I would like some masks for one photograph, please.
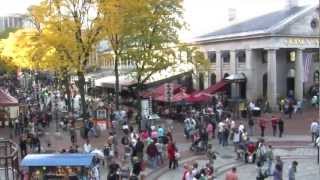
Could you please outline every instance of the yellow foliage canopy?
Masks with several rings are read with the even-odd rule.
[[[11,33],[7,39],[2,40],[2,56],[6,59],[8,63],[12,64],[17,67],[24,68],[40,70],[58,70],[63,67],[69,66],[68,61],[64,61],[64,57],[59,54],[54,47],[50,45],[44,41],[45,36],[40,35],[36,30],[32,29],[22,29],[12,33]]]

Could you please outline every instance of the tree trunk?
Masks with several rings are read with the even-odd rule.
[[[116,109],[118,112],[120,108],[119,107],[119,102],[120,104],[119,97],[119,72],[118,67],[119,59],[119,55],[117,54],[115,54],[115,64],[114,68],[115,74],[115,101]]]
[[[63,75],[64,79],[64,85],[66,90],[67,96],[67,104],[68,112],[71,112],[72,111],[71,102],[71,97],[70,86],[69,79],[70,75],[66,72],[65,71]]]
[[[82,117],[86,117],[87,113],[87,109],[85,97],[85,87],[84,89],[85,84],[85,80],[84,73],[82,71],[78,71],[78,88],[80,93],[81,99],[81,105],[82,113]]]
[[[140,83],[142,82],[138,82],[137,85],[136,92],[138,104],[137,103],[138,112],[136,120],[137,126],[138,124],[138,129],[141,130],[141,122],[143,117],[141,115],[142,112],[141,107],[141,101],[142,99],[140,95],[141,89],[142,91],[143,84]]]

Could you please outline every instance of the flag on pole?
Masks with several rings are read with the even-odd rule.
[[[305,53],[304,56],[304,81],[302,82],[308,82],[309,78],[310,71],[313,57],[313,53]]]

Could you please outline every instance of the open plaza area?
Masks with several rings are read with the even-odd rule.
[[[320,9],[318,0],[252,0],[199,1],[193,0],[29,0],[5,0],[7,8],[0,9],[0,180],[316,180],[320,179],[320,27]]]

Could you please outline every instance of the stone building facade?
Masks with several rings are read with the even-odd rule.
[[[244,95],[247,99],[252,100],[259,98],[266,98],[272,107],[276,107],[277,102],[279,98],[287,96],[289,92],[293,92],[297,100],[301,100],[307,93],[310,87],[319,82],[319,9],[316,7],[299,7],[295,6],[283,10],[274,12],[251,19],[199,37],[194,42],[206,54],[211,63],[210,72],[202,72],[199,76],[199,88],[205,88],[231,74],[243,73],[246,78],[246,83],[242,86],[240,91],[244,91]],[[304,66],[309,61],[310,65]]]

